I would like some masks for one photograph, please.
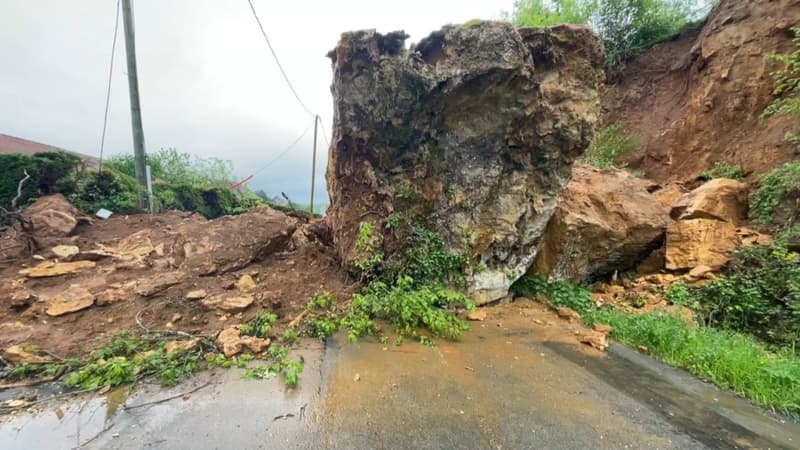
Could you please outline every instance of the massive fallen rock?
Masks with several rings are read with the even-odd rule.
[[[444,237],[449,251],[463,253],[466,245],[475,264],[486,269],[467,276],[467,288],[479,304],[505,296],[512,282],[529,270],[543,231],[556,206],[558,195],[569,180],[571,164],[589,144],[599,116],[598,84],[602,74],[603,51],[601,41],[585,27],[561,26],[545,29],[515,29],[507,23],[483,22],[475,24],[446,26],[408,49],[404,48],[405,32],[395,32],[383,35],[373,31],[346,32],[330,55],[333,65],[334,127],[327,174],[331,205],[329,209],[335,245],[345,266],[366,256],[356,243],[361,223],[369,223],[378,237],[370,242],[389,258],[401,247],[403,232],[386,224],[411,223],[426,226]]]
[[[668,213],[647,190],[648,183],[621,170],[611,169],[597,169],[585,166],[576,166],[573,170],[573,178],[563,193],[554,215],[547,227],[534,265],[530,271],[546,274],[555,279],[568,279],[576,282],[585,281],[614,272],[630,269],[645,258],[648,253],[662,244],[669,219]]]
[[[728,222],[735,224],[741,223],[747,217],[748,201],[748,188],[746,184],[732,179],[718,178],[708,182],[681,197],[672,207],[670,213],[673,219],[680,220],[703,218]]]

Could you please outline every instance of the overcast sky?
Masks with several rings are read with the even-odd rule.
[[[137,54],[146,148],[151,151],[169,147],[196,154],[232,160],[239,177],[245,177],[277,156],[311,124],[312,119],[298,105],[282,79],[253,18],[247,0],[134,0]],[[0,132],[92,155],[98,155],[117,0],[0,0]],[[300,96],[311,110],[319,113],[330,136],[332,118],[331,69],[325,54],[334,47],[341,32],[372,27],[384,32],[403,29],[412,36],[408,42],[415,42],[446,23],[459,23],[475,18],[492,19],[511,7],[514,0],[408,0],[389,2],[372,0],[284,1],[254,0],[271,42]],[[296,200],[305,202],[309,192],[311,131],[296,148],[259,174],[251,183],[252,189],[263,189],[272,194],[284,191]],[[132,151],[124,42],[120,19],[106,145],[108,154]],[[323,145],[318,158],[318,198],[326,195],[324,181],[327,148]]]

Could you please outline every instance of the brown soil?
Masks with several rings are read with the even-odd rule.
[[[179,330],[194,334],[213,335],[224,327],[245,322],[266,309],[279,315],[279,323],[286,324],[298,314],[312,295],[328,290],[341,300],[349,298],[356,286],[340,268],[333,249],[317,241],[303,239],[299,245],[290,245],[280,251],[260,256],[258,260],[239,270],[208,276],[192,276],[156,295],[145,298],[128,289],[124,300],[105,306],[93,306],[85,310],[58,317],[50,317],[45,312],[49,303],[41,298],[63,291],[71,285],[77,284],[93,292],[101,291],[111,285],[151,279],[154,275],[164,271],[152,266],[138,267],[107,258],[99,260],[95,269],[64,276],[24,280],[24,286],[40,298],[23,310],[10,308],[5,301],[0,306],[0,349],[16,344],[33,344],[46,351],[62,357],[82,355],[98,346],[98,342],[124,330],[141,331],[145,328],[156,330]],[[106,221],[96,220],[91,224],[81,226],[75,235],[65,240],[83,250],[96,249],[98,244],[113,245],[125,237],[142,230],[149,230],[153,243],[165,239],[170,230],[188,222],[206,222],[200,215],[178,212],[152,215],[115,216]],[[251,274],[258,286],[248,293],[255,297],[255,303],[242,313],[228,314],[203,307],[199,301],[185,300],[185,294],[190,290],[203,289],[210,295],[237,292],[233,284],[242,274]],[[40,263],[32,257],[12,262],[0,271],[0,280],[20,280],[19,269]],[[0,283],[0,298],[8,298],[10,291]],[[178,313],[183,317],[171,327],[166,325]],[[195,236],[198,241],[205,236]],[[137,324],[137,314],[142,322]]]
[[[639,149],[626,160],[633,167],[644,171],[648,177],[659,182],[676,181],[692,181],[719,161],[742,166],[749,175],[759,175],[793,158],[794,149],[783,139],[787,131],[798,131],[796,117],[774,117],[760,123],[758,116],[772,100],[773,81],[769,73],[778,68],[780,64],[765,59],[766,54],[793,50],[790,27],[800,23],[800,3],[790,0],[755,0],[746,2],[725,1],[716,6],[703,30],[688,33],[675,41],[658,45],[627,64],[618,82],[609,86],[603,100],[606,123],[621,122],[639,139]]]

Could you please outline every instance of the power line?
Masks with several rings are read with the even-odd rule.
[[[320,118],[320,125],[322,132],[323,137],[326,143],[328,150],[330,147],[330,143],[327,136],[324,125]]]
[[[107,127],[108,115],[110,100],[111,89],[113,72],[115,51],[118,31],[120,12],[120,0],[118,0],[116,6],[116,14],[114,30],[112,42],[109,73],[107,87],[103,125],[101,138],[99,162],[98,172],[102,170],[102,166],[104,149],[104,145]]]
[[[315,116],[306,106],[302,101],[293,86],[283,68],[269,40],[262,24],[254,7],[252,0],[248,0],[251,9],[255,19],[256,20],[264,38],[275,61],[279,68],[281,73],[290,89],[301,106],[310,116]]]
[[[254,176],[263,171],[295,147],[299,142],[308,132],[314,124],[313,121],[294,142],[293,142],[279,154],[256,171],[250,176]]]

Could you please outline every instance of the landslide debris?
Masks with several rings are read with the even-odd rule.
[[[442,236],[450,253],[465,254],[479,270],[467,274],[466,287],[478,304],[505,297],[511,284],[526,272],[532,262],[545,227],[556,206],[560,192],[569,180],[572,161],[587,148],[599,117],[599,86],[602,76],[603,50],[601,41],[585,27],[559,26],[543,29],[515,29],[507,23],[483,22],[446,26],[406,49],[404,32],[381,34],[372,30],[344,33],[335,49],[329,53],[333,66],[334,126],[327,175],[331,205],[328,211],[333,231],[334,244],[344,264],[351,268],[378,255],[391,260],[410,231],[399,224],[419,224]],[[358,245],[360,231],[373,230],[369,245]]]

